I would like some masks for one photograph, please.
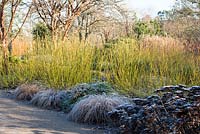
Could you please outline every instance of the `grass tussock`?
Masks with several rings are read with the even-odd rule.
[[[64,91],[59,91],[57,92],[51,89],[47,90],[41,91],[36,94],[31,101],[32,104],[39,107],[49,109],[55,109],[60,110],[62,105],[62,103],[64,99],[66,96],[66,92]]]
[[[80,100],[84,97],[90,95],[97,95],[108,94],[106,95],[111,94],[117,94],[116,92],[110,84],[106,82],[96,82],[94,83],[85,83],[79,84],[70,88],[67,92],[67,96],[63,102],[63,106],[62,107],[65,112],[67,112],[71,111],[71,110],[76,102]]]
[[[13,93],[14,93],[14,97],[18,100],[28,100],[28,101],[32,99],[36,93],[40,91],[41,89],[41,87],[36,84],[23,84],[19,86],[18,86]]]
[[[76,122],[94,124],[105,123],[109,121],[109,117],[108,117],[107,113],[112,110],[119,105],[125,102],[124,101],[124,100],[118,97],[102,95],[92,95],[88,97],[83,99],[76,104],[75,105],[72,110],[69,114],[69,119]]]

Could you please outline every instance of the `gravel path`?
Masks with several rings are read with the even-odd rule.
[[[32,106],[27,104],[24,102],[19,102],[12,99],[11,99],[4,94],[3,91],[0,91],[0,134],[103,134],[103,131],[99,130],[95,130],[93,126],[84,125],[71,122],[66,119],[66,115],[62,113],[58,112],[41,109]]]

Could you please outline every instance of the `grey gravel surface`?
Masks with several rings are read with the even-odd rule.
[[[97,127],[95,126],[94,126],[79,124],[72,122],[68,121],[67,118],[66,114],[59,112],[41,109],[34,107],[30,105],[25,102],[16,101],[10,97],[4,91],[0,91],[0,134],[104,134],[103,130],[99,130],[95,129]]]

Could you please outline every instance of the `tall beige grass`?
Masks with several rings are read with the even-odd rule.
[[[184,43],[177,39],[175,39],[171,37],[167,37],[153,36],[145,36],[141,41],[141,46],[144,48],[152,49],[156,50],[155,49],[159,50],[172,51],[176,50],[177,52],[177,50],[184,51],[184,45],[183,45]]]
[[[12,55],[19,56],[26,54],[31,48],[32,46],[32,42],[29,40],[17,38],[12,44],[13,44],[12,48],[13,46]]]

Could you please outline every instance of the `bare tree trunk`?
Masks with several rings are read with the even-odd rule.
[[[84,41],[86,42],[87,39],[89,34],[88,30],[89,26],[88,27],[89,19],[90,18],[86,17],[86,23],[85,30],[85,34]]]
[[[83,23],[84,19],[84,16],[80,17],[77,18],[78,22],[78,27],[79,25],[78,29],[79,37],[79,41],[81,42],[83,38],[82,31],[83,25],[84,21]]]
[[[53,43],[54,49],[56,49],[56,41],[57,43],[56,39],[55,35],[56,37],[55,32],[55,31],[52,27],[51,34],[51,39]]]
[[[0,42],[2,43],[0,43],[2,46],[2,53],[3,51],[2,60],[2,64],[3,70],[5,74],[8,74],[8,54],[7,49],[8,51],[6,44],[5,30],[4,19],[5,19],[4,16],[5,18],[4,14],[4,10],[5,4],[8,2],[4,0],[4,1],[1,2],[0,9]]]
[[[63,44],[64,43],[68,37],[68,33],[70,29],[72,24],[71,23],[73,22],[67,22],[66,27],[65,25],[65,29],[62,39]]]
[[[127,38],[128,37],[130,36],[129,33],[129,26],[127,18],[125,24],[125,30]]]
[[[82,33],[80,29],[79,32],[79,40],[81,43],[83,36],[82,38]]]
[[[3,60],[2,64],[3,70],[5,74],[8,74],[8,49],[6,44],[6,40],[4,39],[3,38],[2,45],[3,56]]]
[[[11,0],[13,1],[6,0],[2,0],[0,3],[0,43],[2,46],[2,53],[3,51],[2,59],[3,57],[2,65],[4,73],[7,74],[9,73],[9,59],[8,46],[7,42],[9,33],[11,32],[14,19],[14,17],[16,14],[17,9],[19,6],[21,2],[21,0],[15,0],[17,1]],[[6,4],[10,4],[11,8],[11,15],[8,26],[7,31],[5,27],[5,22],[5,8]],[[22,22],[21,26],[18,30],[14,37],[9,41],[13,42],[16,39],[22,28],[25,23],[26,20],[31,10],[31,6],[30,6],[26,15]]]

